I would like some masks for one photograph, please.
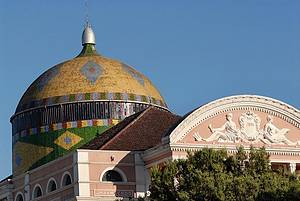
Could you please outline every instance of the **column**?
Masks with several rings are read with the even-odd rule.
[[[150,178],[150,177],[146,168],[144,162],[140,153],[136,153],[135,156],[135,168],[136,186],[136,197],[145,197],[145,195],[148,189],[148,185]]]
[[[31,195],[30,190],[30,186],[29,181],[30,183],[29,173],[27,172],[24,178],[24,197],[25,201],[29,201],[30,199],[30,193]]]
[[[74,184],[75,182],[74,190],[75,196],[84,197],[90,197],[90,191],[89,165],[88,152],[78,150],[74,153],[73,157],[74,177]]]
[[[296,163],[290,163],[289,165],[289,169],[291,173],[295,173],[296,169]]]

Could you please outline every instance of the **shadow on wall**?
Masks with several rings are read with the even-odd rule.
[[[93,196],[98,197],[107,196],[107,195],[116,197],[120,200],[139,200],[133,198],[137,196],[136,192],[145,192],[146,182],[148,174],[145,170],[144,162],[142,161],[140,152],[130,152],[110,151],[109,154],[104,152],[105,156],[100,158],[108,157],[111,164],[107,163],[100,168],[104,170],[100,174],[100,184],[93,187]]]

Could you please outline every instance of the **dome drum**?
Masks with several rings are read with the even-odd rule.
[[[120,102],[118,101],[141,103],[139,102],[146,103],[160,107],[165,108],[167,107],[165,103],[161,100],[157,99],[153,97],[143,95],[139,95],[130,93],[109,93],[96,92],[92,93],[83,93],[60,96],[51,97],[40,100],[34,100],[23,102],[19,102],[21,103],[17,106],[16,113],[16,114],[35,108],[49,106],[57,104],[64,104],[72,102],[93,101],[101,101],[105,100],[114,101]]]
[[[150,105],[142,103],[126,102],[104,101],[91,101],[89,102],[78,102],[41,107],[22,112],[15,115],[11,118],[12,125],[13,129],[13,135],[22,131],[34,128],[38,128],[42,126],[49,125],[61,122],[66,122],[82,120],[97,119],[117,119],[121,120],[128,116],[129,116],[144,109]]]

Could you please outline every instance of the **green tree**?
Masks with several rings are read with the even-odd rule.
[[[151,184],[150,189],[151,195],[148,199],[154,201],[222,201],[283,201],[295,201],[300,200],[300,181],[295,175],[282,171],[272,171],[270,164],[269,157],[264,148],[256,149],[252,147],[247,155],[243,147],[239,147],[235,155],[228,154],[226,150],[217,150],[206,148],[194,153],[188,153],[187,160],[180,160],[170,161],[162,167],[154,167],[151,172]]]

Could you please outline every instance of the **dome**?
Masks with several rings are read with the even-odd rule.
[[[150,104],[166,108],[166,105],[161,95],[148,78],[130,66],[119,61],[105,57],[97,53],[95,47],[96,41],[95,36],[90,24],[87,24],[82,35],[82,42],[83,48],[80,54],[75,58],[54,66],[45,72],[33,82],[22,97],[16,109],[16,113],[33,108],[79,101],[93,101],[97,100],[126,101]]]
[[[159,92],[147,77],[125,63],[96,54],[92,55],[88,55],[83,54],[71,60],[59,64],[49,69],[33,82],[33,83],[27,90],[20,101],[16,110],[16,113],[32,108],[56,104],[69,103],[67,102],[90,100],[108,100],[123,101],[142,102],[155,105],[162,107],[167,107],[162,97]]]
[[[82,42],[83,48],[79,55],[72,59],[56,65],[45,72],[32,83],[22,97],[18,105],[15,113],[11,118],[12,127],[13,157],[13,174],[17,175],[47,163],[69,153],[74,150],[87,143],[111,127],[117,124],[125,118],[142,110],[152,105],[162,109],[168,109],[161,95],[148,78],[130,66],[122,62],[105,57],[97,53],[95,48],[96,40],[91,26],[88,23],[82,34]]]

